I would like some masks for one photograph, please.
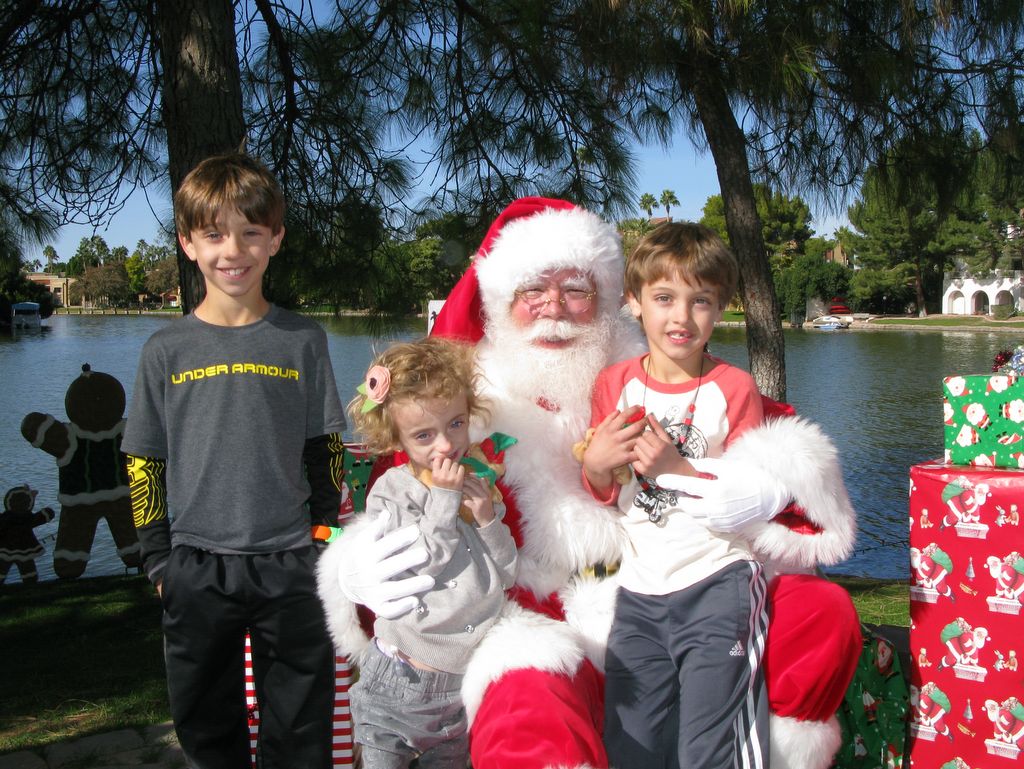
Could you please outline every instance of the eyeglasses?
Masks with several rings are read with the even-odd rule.
[[[565,289],[558,287],[553,286],[545,288],[528,288],[515,291],[514,296],[533,312],[539,312],[551,302],[556,301],[570,313],[578,313],[586,311],[590,306],[593,299],[597,294],[596,290],[588,291],[583,289],[571,288]],[[557,299],[552,299],[551,294],[553,288],[557,294]]]

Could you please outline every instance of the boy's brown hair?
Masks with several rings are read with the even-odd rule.
[[[381,366],[390,374],[390,383],[382,403],[364,411],[368,396],[360,392],[348,405],[348,410],[368,452],[379,455],[392,453],[398,447],[398,436],[390,412],[390,406],[397,402],[421,401],[437,398],[448,402],[465,391],[469,416],[487,415],[486,405],[478,394],[480,376],[475,364],[475,347],[439,337],[427,337],[417,341],[395,344],[376,357],[370,367]]]
[[[662,278],[681,277],[689,283],[713,287],[717,290],[720,305],[723,309],[732,299],[737,289],[739,270],[735,257],[718,235],[706,226],[689,222],[670,222],[661,225],[641,239],[626,261],[624,280],[624,290],[627,295],[639,299],[642,287]]]
[[[272,174],[259,161],[240,153],[228,153],[210,157],[202,161],[188,173],[174,196],[174,213],[176,229],[180,236],[189,237],[192,231],[213,225],[224,209],[235,207],[249,222],[269,227],[276,235],[284,225],[285,201],[281,187]]]

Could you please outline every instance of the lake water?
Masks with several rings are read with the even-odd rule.
[[[908,468],[913,464],[942,456],[941,378],[952,373],[986,373],[997,350],[1020,343],[1019,333],[934,331],[823,331],[785,330],[789,399],[801,414],[819,423],[840,450],[846,483],[859,517],[860,532],[854,557],[833,570],[850,574],[903,578],[907,577]],[[139,351],[149,335],[173,320],[158,316],[54,316],[44,322],[45,331],[0,335],[0,493],[23,482],[40,491],[36,507],[51,506],[57,510],[57,472],[53,458],[26,442],[19,432],[23,415],[38,410],[65,421],[64,394],[70,382],[80,373],[83,362],[120,379],[130,400]],[[422,321],[379,335],[370,335],[356,318],[319,318],[328,333],[333,364],[343,402],[351,397],[374,353],[396,339],[414,338],[425,331]],[[717,328],[711,341],[712,353],[746,369],[748,365],[744,330],[740,328]],[[124,571],[102,522],[85,576],[118,574]],[[48,552],[37,561],[41,579],[54,579],[51,557],[57,521],[35,530]],[[16,569],[7,578],[18,581]]]

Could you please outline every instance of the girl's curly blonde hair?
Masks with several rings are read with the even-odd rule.
[[[449,401],[465,392],[470,417],[487,416],[486,404],[478,394],[479,374],[475,364],[475,352],[472,346],[443,338],[427,337],[413,342],[395,344],[374,359],[370,368],[381,365],[390,375],[390,386],[382,403],[364,412],[367,396],[361,392],[347,406],[355,427],[361,436],[368,452],[378,455],[393,453],[398,447],[398,436],[392,419],[390,406],[396,402],[429,400],[436,398]]]

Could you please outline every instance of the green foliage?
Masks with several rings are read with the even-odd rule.
[[[178,267],[176,257],[172,255],[163,258],[153,264],[146,274],[145,281],[145,290],[152,294],[160,295],[173,290],[178,287]]]
[[[88,268],[100,266],[110,259],[111,250],[102,236],[95,235],[90,237],[81,239],[75,254],[68,261],[66,271],[69,276],[78,277],[84,274]]]
[[[835,248],[838,242],[828,238],[813,236],[808,238],[803,245],[803,254],[814,257],[824,261],[827,252]]]
[[[715,231],[726,244],[730,244],[725,213],[725,207],[724,200],[720,194],[709,196],[702,209],[702,217],[700,222]]]
[[[1012,304],[1007,303],[1005,304],[998,304],[991,306],[993,317],[997,320],[1006,320],[1016,315],[1016,310]]]
[[[404,315],[420,311],[424,302],[430,298],[440,299],[445,297],[465,269],[466,261],[461,256],[461,249],[452,249],[452,241],[442,241],[440,237],[429,236],[406,242],[392,241],[379,248],[373,256],[373,270],[368,274],[374,278],[365,282],[360,293],[358,306],[389,315]]]
[[[54,265],[60,262],[59,258],[55,249],[52,245],[46,245],[43,250],[43,256],[46,261],[46,266],[47,272],[52,272],[54,268]]]
[[[124,263],[124,267],[127,277],[129,287],[132,293],[137,295],[146,293],[146,273],[147,265],[138,253],[133,253]]]
[[[643,193],[638,202],[640,209],[645,211],[649,219],[653,216],[653,210],[658,204],[658,200],[651,193]]]
[[[248,150],[268,163],[287,190],[292,216],[289,239],[303,231],[301,246],[281,252],[267,279],[281,300],[350,297],[349,276],[370,280],[383,244],[408,239],[412,190],[425,189],[431,209],[466,212],[474,222],[487,222],[511,199],[527,193],[566,197],[609,217],[637,206],[631,147],[637,139],[664,142],[681,128],[715,157],[729,201],[749,203],[751,178],[781,189],[841,196],[886,147],[928,143],[936,126],[950,130],[971,114],[995,153],[986,189],[1006,222],[1020,199],[1021,14],[999,2],[959,6],[894,2],[805,6],[734,2],[706,5],[671,1],[605,4],[597,14],[589,3],[483,0],[471,7],[434,0],[387,3],[337,3],[314,19],[311,4],[243,2],[182,32],[197,46],[218,38],[238,40],[237,58],[221,72],[224,93],[240,93],[230,147],[245,133]],[[56,219],[100,222],[123,203],[123,191],[166,181],[165,156],[192,162],[205,141],[224,143],[210,112],[194,108],[187,89],[172,90],[182,50],[161,37],[177,6],[108,0],[70,0],[62,3],[15,3],[4,20],[5,45],[0,47],[0,198],[23,224],[37,211]],[[759,309],[774,310],[766,258],[778,274],[801,249],[798,219],[770,237],[798,248],[764,250],[749,211],[731,205],[744,236],[735,245]],[[190,62],[196,71],[225,50],[202,49]],[[99,263],[82,258],[68,264],[73,275]],[[934,280],[935,270],[917,269],[917,285]],[[668,215],[679,202],[674,193],[660,201]],[[357,219],[367,214],[369,232],[358,233]],[[772,338],[767,327],[750,339]]]
[[[763,184],[757,184],[754,188],[758,214],[762,224],[762,234],[765,245],[769,252],[769,260],[774,276],[791,264],[795,255],[803,252],[803,245],[813,232],[810,226],[812,218],[809,207],[799,196],[790,197]]]
[[[1007,237],[1008,226],[1020,221],[1019,213],[999,204],[992,178],[993,151],[983,147],[976,133],[940,132],[931,142],[906,144],[892,149],[883,160],[868,170],[860,198],[848,210],[855,232],[844,233],[866,274],[859,277],[855,291],[871,312],[901,311],[908,298],[898,282],[906,280],[911,290],[909,299],[917,310],[938,311],[944,272],[963,271],[983,275],[998,267],[1011,268],[1021,265],[1021,245]]]
[[[645,235],[655,229],[649,219],[641,218],[636,219],[626,219],[619,222],[617,226],[622,238],[622,242],[624,258],[630,254]]]
[[[119,307],[127,305],[134,299],[133,293],[124,263],[111,263],[86,268],[74,285],[92,305],[102,307]]]
[[[177,273],[176,253],[173,243],[164,236],[164,243],[151,245],[144,238],[138,241],[134,250],[124,263],[131,292],[138,295],[148,293],[160,294],[176,287],[178,278]],[[168,268],[173,269],[173,275],[168,274]],[[153,279],[149,280],[149,274],[153,274]],[[157,286],[156,291],[149,285]]]
[[[913,306],[914,300],[912,266],[905,264],[890,268],[863,267],[854,272],[850,282],[849,301],[852,307],[858,311],[880,314],[904,314]]]
[[[679,201],[674,191],[666,188],[661,194],[659,201],[660,205],[665,208],[666,216],[670,216],[671,206],[679,206]]]
[[[774,273],[791,264],[794,255],[804,252],[804,245],[813,233],[809,205],[798,196],[790,197],[764,184],[754,184],[754,191],[757,213],[761,223],[762,236]],[[712,195],[707,200],[702,210],[703,214],[701,222],[715,231],[729,244],[726,221],[724,200],[721,195]]]
[[[849,290],[852,270],[844,266],[833,262],[827,262],[817,253],[799,255],[791,264],[780,271],[776,279],[776,287],[783,313],[787,316],[794,313],[802,316],[808,299],[827,299],[837,296],[846,296]]]

